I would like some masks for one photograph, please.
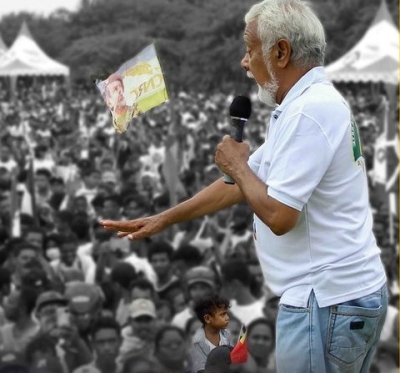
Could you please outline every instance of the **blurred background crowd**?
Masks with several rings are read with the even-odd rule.
[[[20,80],[15,101],[1,100],[0,199],[0,360],[14,358],[38,369],[63,372],[133,372],[148,366],[164,371],[190,371],[189,349],[194,331],[201,326],[191,308],[195,300],[217,291],[231,300],[229,331],[237,338],[241,325],[260,324],[275,319],[279,299],[272,294],[264,283],[253,245],[251,212],[246,205],[239,205],[204,218],[176,226],[152,238],[134,242],[116,237],[99,226],[100,219],[131,219],[161,211],[177,201],[185,199],[222,175],[212,160],[215,146],[230,127],[228,108],[233,96],[221,94],[192,94],[181,91],[167,103],[136,119],[123,135],[115,134],[108,109],[97,91],[78,86],[68,87],[61,81],[44,78],[33,83],[28,80]],[[338,87],[351,104],[360,129],[370,186],[370,197],[375,221],[374,228],[386,268],[391,292],[389,313],[374,367],[376,372],[388,372],[398,366],[398,240],[390,241],[387,207],[374,183],[374,144],[379,133],[381,94],[373,95],[367,86],[355,89],[351,84]],[[249,328],[249,351],[254,359],[242,368],[242,372],[257,372],[267,367],[273,372],[273,328]],[[263,142],[269,110],[260,104],[253,92],[253,114],[246,128],[245,137],[253,150]],[[260,339],[251,337],[251,330],[269,334]],[[0,95],[8,97],[4,88]]]

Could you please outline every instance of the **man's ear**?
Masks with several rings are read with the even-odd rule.
[[[276,47],[275,54],[276,63],[279,67],[283,68],[287,66],[290,60],[291,55],[292,51],[290,42],[285,39],[281,39],[276,42],[275,49]]]

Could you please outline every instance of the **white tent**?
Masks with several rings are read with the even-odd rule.
[[[27,24],[24,22],[17,37],[11,47],[2,56],[0,53],[0,76],[6,76],[15,77],[27,75],[32,76],[37,76],[41,75],[50,76],[69,76],[69,67],[62,64],[54,60],[45,54],[35,41],[29,31]]]
[[[8,49],[1,36],[0,34],[0,59],[1,59],[3,55],[7,52],[7,48]]]
[[[399,33],[388,10],[386,2],[383,0],[377,13],[371,25],[359,42],[339,59],[326,67],[327,74],[331,80],[339,82],[382,82],[388,84],[398,85],[399,44]]]

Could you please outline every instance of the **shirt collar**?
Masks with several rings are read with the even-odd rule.
[[[325,70],[323,66],[319,66],[311,69],[297,81],[295,85],[291,88],[281,104],[274,109],[274,112],[279,113],[283,112],[286,107],[293,101],[300,96],[313,84],[321,82],[328,82],[328,79],[326,75]]]

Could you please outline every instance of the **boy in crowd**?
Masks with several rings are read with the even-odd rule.
[[[226,299],[216,294],[197,301],[194,306],[194,311],[197,317],[201,322],[203,324],[201,328],[197,330],[193,338],[191,349],[192,371],[195,372],[199,372],[204,371],[208,355],[215,347],[225,345],[232,345],[230,334],[226,329],[229,323],[229,319],[228,310],[230,306],[229,300]]]

